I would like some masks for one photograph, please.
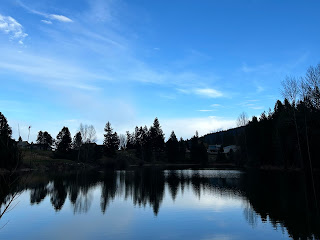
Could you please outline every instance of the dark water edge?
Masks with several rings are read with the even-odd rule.
[[[167,170],[151,167],[146,167],[128,171],[108,171],[104,172],[88,171],[72,171],[68,173],[50,172],[41,173],[37,172],[1,178],[0,183],[1,188],[0,197],[0,205],[4,207],[16,193],[29,194],[29,206],[39,206],[49,197],[51,208],[45,210],[49,212],[54,211],[58,213],[69,206],[75,214],[90,214],[90,201],[85,201],[91,191],[97,187],[101,187],[99,203],[100,214],[106,214],[111,203],[120,199],[130,202],[133,206],[152,209],[154,217],[161,219],[161,212],[164,199],[169,196],[175,201],[183,196],[180,192],[189,191],[200,198],[206,195],[221,196],[228,198],[241,198],[249,207],[243,208],[243,219],[254,228],[259,221],[271,225],[276,230],[280,228],[287,232],[292,239],[320,239],[319,190],[314,194],[311,179],[302,172],[265,171],[249,170],[244,171],[232,170],[216,170],[208,169],[186,170]],[[319,189],[320,175],[315,173],[315,188]],[[12,209],[11,213],[7,213],[3,216],[13,213],[19,215],[18,209]],[[6,225],[2,231],[6,231]],[[29,226],[33,228],[38,226]]]

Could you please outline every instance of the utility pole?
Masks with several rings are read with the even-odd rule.
[[[29,139],[31,126],[29,126],[28,129],[29,130],[28,137],[28,141],[29,143]]]

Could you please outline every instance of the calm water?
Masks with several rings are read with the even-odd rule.
[[[202,239],[207,240],[226,239],[320,239],[320,220],[314,195],[308,179],[304,175],[296,173],[281,173],[249,172],[218,170],[164,170],[145,169],[134,171],[123,171],[104,173],[94,173],[52,174],[47,173],[24,176],[15,181],[13,176],[9,181],[2,179],[0,201],[3,210],[13,194],[20,193],[11,204],[9,209],[0,220],[0,239]],[[9,189],[7,182],[11,182]]]

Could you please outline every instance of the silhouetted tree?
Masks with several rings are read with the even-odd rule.
[[[159,122],[158,118],[155,118],[153,124],[150,128],[149,133],[150,141],[156,159],[160,158],[159,157],[159,153],[164,150],[164,145],[165,147],[164,140],[164,135]]]
[[[119,148],[119,140],[118,136],[116,132],[113,132],[113,128],[111,126],[110,122],[107,122],[107,123],[104,129],[105,132],[104,137],[104,143],[103,141],[104,147],[104,152],[106,156],[114,156]]]
[[[8,123],[6,118],[0,111],[0,168],[14,169],[20,165],[22,158],[21,152],[18,148],[15,141],[11,138],[12,134],[12,132],[11,128]]]
[[[237,126],[240,127],[247,125],[249,121],[248,122],[248,117],[246,113],[244,112],[242,112],[237,119]]]
[[[75,150],[79,150],[81,146],[83,143],[82,138],[80,130],[79,132],[77,132],[73,139],[72,146],[73,149]]]
[[[300,139],[297,121],[296,114],[296,104],[299,91],[299,85],[297,80],[296,79],[296,78],[291,77],[287,77],[282,83],[282,88],[283,86],[282,93],[283,97],[291,102],[292,107],[291,107],[293,115],[293,119],[295,127],[297,140],[299,153],[300,159],[301,168],[304,168],[304,164],[303,161],[301,148]]]
[[[166,149],[169,162],[173,163],[178,161],[179,159],[179,143],[174,132],[175,131],[172,131],[170,136],[167,142],[166,143]]]
[[[186,148],[186,144],[184,140],[183,141],[182,136],[179,141],[179,160],[182,162],[186,161],[185,160]]]
[[[36,140],[38,145],[39,144],[40,144],[42,149],[44,150],[48,150],[48,148],[51,148],[54,142],[54,140],[50,134],[46,131],[44,132],[40,131],[38,133],[37,140]]]
[[[128,131],[126,131],[127,144],[126,147],[128,149],[134,149],[135,145],[135,140],[134,133],[130,134],[130,132]]]
[[[196,133],[191,139],[191,147],[190,151],[191,155],[191,160],[194,162],[199,163],[203,165],[206,165],[208,162],[208,156],[207,149],[202,141],[200,141],[197,130]]]
[[[311,104],[315,109],[320,110],[320,65],[319,63],[316,67],[310,66],[307,71],[305,78],[303,80],[302,85],[303,90],[304,88],[305,95],[309,100]]]
[[[77,158],[78,162],[80,159],[80,155],[82,144],[83,144],[81,132],[79,132],[81,131],[77,132],[73,139],[72,145],[72,149],[78,152],[77,154]]]
[[[72,141],[70,132],[68,128],[69,127],[63,127],[61,131],[58,134],[56,138],[56,141],[57,151],[63,153],[68,153],[71,148],[71,145]]]

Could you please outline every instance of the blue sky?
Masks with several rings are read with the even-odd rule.
[[[287,76],[303,76],[309,65],[315,65],[320,62],[319,1],[272,1],[268,0],[220,1],[197,1],[177,0],[173,1],[111,0],[45,0],[41,1],[25,0],[2,0],[0,7],[0,111],[4,113],[13,129],[13,136],[17,139],[19,123],[22,138],[27,139],[28,125],[32,126],[30,139],[35,141],[38,130],[48,130],[54,137],[63,126],[68,126],[73,136],[81,123],[94,125],[97,132],[98,142],[102,142],[104,125],[108,120],[119,134],[128,130],[133,131],[136,125],[150,125],[157,116],[167,137],[173,129],[179,137],[190,138],[197,129],[200,135],[220,129],[234,128],[236,119],[243,110],[251,117],[273,108],[276,100],[280,98],[281,81]]]

